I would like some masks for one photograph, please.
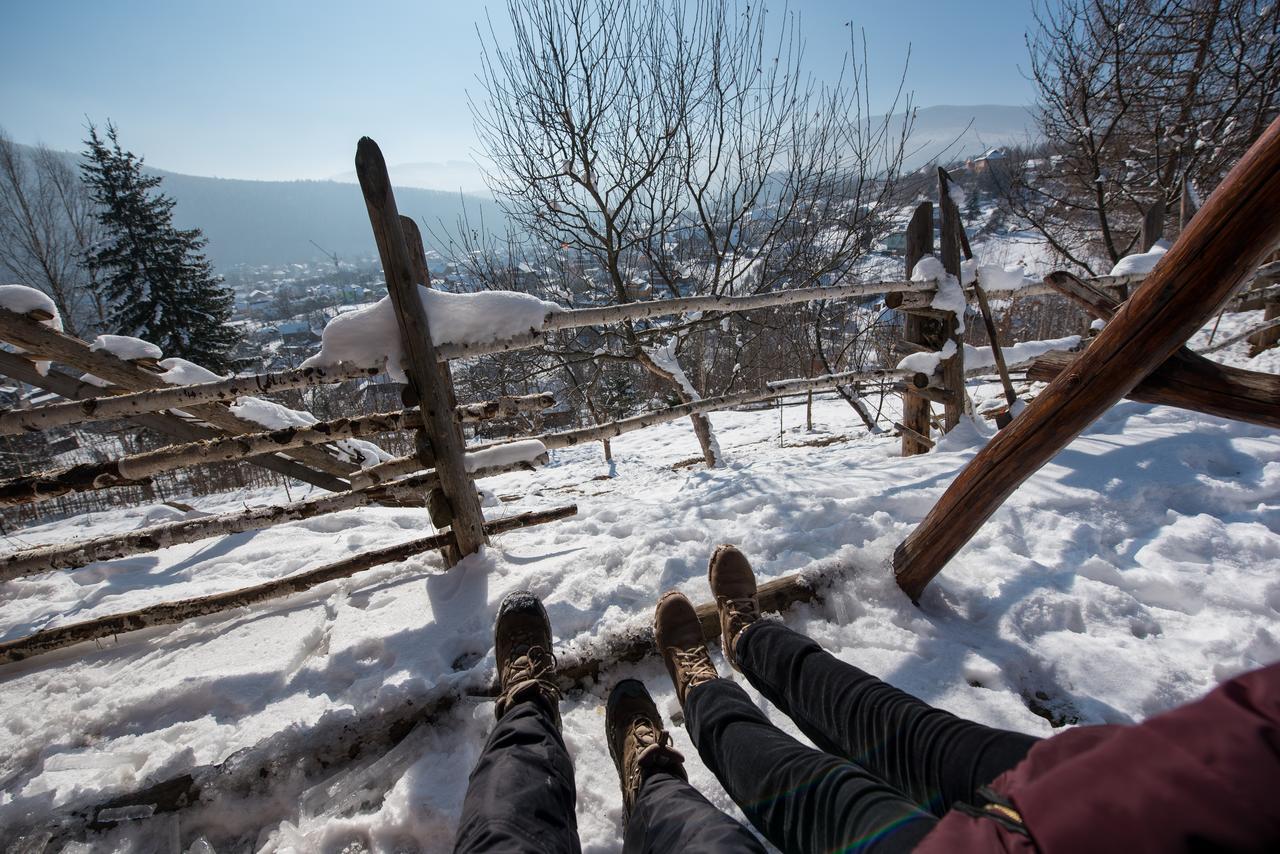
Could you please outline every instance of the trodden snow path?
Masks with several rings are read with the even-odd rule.
[[[1049,735],[1050,721],[1128,722],[1190,700],[1233,673],[1280,659],[1280,438],[1273,431],[1168,408],[1122,402],[1016,492],[913,607],[896,588],[887,565],[892,551],[991,432],[986,425],[963,424],[927,455],[900,459],[897,439],[866,437],[855,414],[840,400],[819,400],[815,435],[803,431],[803,407],[787,408],[785,446],[779,447],[777,409],[712,414],[728,463],[715,470],[672,465],[699,455],[687,423],[668,424],[616,438],[611,472],[594,446],[554,452],[550,467],[486,481],[486,490],[511,500],[486,508],[491,518],[577,500],[577,518],[508,534],[446,574],[433,554],[369,572],[274,603],[0,668],[0,827],[14,827],[77,802],[95,802],[224,758],[286,729],[304,732],[320,720],[486,686],[492,677],[491,621],[502,596],[525,587],[544,597],[560,645],[581,647],[622,626],[644,626],[659,593],[672,586],[705,601],[705,565],[715,543],[736,542],[750,555],[762,580],[807,568],[853,568],[821,604],[795,609],[786,619],[838,655],[933,703],[989,724]],[[184,845],[205,834],[218,850],[449,851],[468,775],[492,722],[492,702],[466,697],[409,743],[416,754],[391,757],[368,774],[377,796],[354,815],[299,796],[323,780],[280,772],[269,804],[226,795],[178,813]],[[6,584],[0,592],[0,631],[8,638],[57,623],[260,582],[365,549],[421,536],[427,521],[419,509],[365,508]],[[645,680],[668,719],[676,708],[670,683],[656,659],[610,670],[599,683],[564,700],[565,736],[577,768],[579,833],[588,852],[621,848],[621,796],[603,737],[603,700],[614,681],[631,675]],[[132,528],[181,515],[167,506],[102,513],[19,531],[9,539],[12,548]],[[723,808],[733,806],[677,728],[693,782]],[[204,513],[281,499],[283,495],[249,492],[192,500]],[[126,845],[164,818],[126,823],[111,834]],[[1256,369],[1237,344],[1217,356]],[[790,722],[765,704],[770,717],[795,735]],[[973,389],[994,398],[997,386]]]

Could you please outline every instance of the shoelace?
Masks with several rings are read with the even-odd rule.
[[[747,625],[755,621],[759,616],[758,602],[754,596],[734,599],[726,599],[725,604],[728,617],[728,625],[730,637],[734,637]]]
[[[638,748],[628,771],[628,789],[633,793],[638,793],[641,782],[641,776],[646,764],[645,760],[657,753],[662,752],[669,761],[679,756],[672,747],[673,741],[669,733],[656,727],[645,718],[636,723],[633,733]]]
[[[509,660],[502,674],[503,685],[513,685],[520,682],[538,679],[554,669],[555,661],[554,656],[540,646],[535,645],[528,648],[524,653]]]
[[[686,684],[691,685],[696,681],[718,678],[718,674],[705,646],[701,645],[688,650],[676,650],[674,656],[681,671],[686,677]]]

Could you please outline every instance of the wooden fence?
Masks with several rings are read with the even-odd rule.
[[[439,548],[450,565],[476,550],[493,532],[565,518],[572,508],[560,508],[487,523],[481,513],[474,480],[539,465],[549,451],[607,439],[665,422],[794,394],[861,384],[903,395],[903,416],[897,426],[904,454],[922,453],[934,445],[932,406],[942,407],[941,429],[949,430],[970,407],[965,389],[964,348],[955,304],[935,308],[938,281],[912,281],[911,272],[934,250],[934,204],[921,203],[910,222],[901,280],[847,283],[742,296],[704,296],[549,312],[526,332],[500,339],[433,342],[417,283],[429,281],[421,238],[412,221],[399,215],[380,151],[367,137],[357,147],[357,170],[405,350],[404,409],[266,431],[232,413],[228,406],[242,396],[375,377],[386,365],[341,365],[253,375],[169,386],[149,362],[133,363],[45,325],[46,314],[19,315],[0,308],[0,337],[24,352],[0,352],[0,372],[65,397],[68,402],[0,413],[0,436],[121,417],[180,439],[178,444],[101,463],[81,465],[0,480],[0,506],[31,504],[74,493],[148,484],[155,475],[198,464],[244,461],[313,484],[331,493],[301,501],[162,524],[127,533],[32,548],[0,556],[0,583],[48,571],[69,571],[93,563],[372,504],[426,507],[437,534],[253,588],[52,629],[0,644],[0,663],[71,644],[295,593],[314,583]],[[538,346],[548,332],[698,312],[730,313],[823,300],[863,299],[877,295],[904,316],[901,353],[931,353],[936,370],[876,369],[776,381],[759,388],[689,402],[607,423],[466,447],[461,424],[539,410],[555,402],[548,394],[459,405],[453,390],[450,360]],[[1129,393],[1136,397],[1271,424],[1280,423],[1274,377],[1227,369],[1189,353],[1171,360]],[[1113,319],[1119,304],[1113,294],[1142,283],[1144,276],[1104,277],[1084,282],[1064,274],[1051,274],[1042,284],[1014,289],[1000,281],[984,283],[981,274],[964,283],[988,332],[995,366],[977,372],[998,374],[1011,409],[1016,398],[989,307],[988,296],[1062,294],[1102,319]],[[973,259],[944,170],[938,169],[937,232],[943,269],[958,283],[965,279],[962,262]],[[415,435],[415,454],[360,468],[335,448],[336,441],[405,430]],[[1029,366],[1029,378],[1048,380],[1072,369],[1070,353],[1044,355]],[[57,370],[36,372],[36,358],[51,360],[111,383],[106,390]],[[1013,418],[1007,411],[998,422],[1002,428]],[[914,597],[923,588],[904,586]]]

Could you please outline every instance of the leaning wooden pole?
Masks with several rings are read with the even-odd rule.
[[[894,553],[894,571],[898,584],[913,600],[1017,487],[1173,354],[1253,272],[1280,238],[1280,119],[1276,119],[1217,188],[1165,256],[1076,362],[1049,385],[1014,423],[994,437],[963,470],[926,517]]]
[[[0,644],[0,663],[14,662],[90,640],[100,639],[157,626],[179,623],[198,617],[302,592],[325,582],[347,577],[375,566],[402,560],[417,554],[443,547],[454,535],[447,532],[363,553],[305,572],[233,591],[155,605],[86,621],[46,629]],[[562,519],[577,514],[577,505],[567,505],[549,510],[527,513],[485,524],[486,533],[495,534]]]
[[[364,136],[358,143],[355,164],[399,327],[407,377],[421,410],[428,442],[418,442],[419,456],[424,465],[433,465],[440,476],[441,489],[447,501],[454,541],[461,557],[474,553],[486,542],[479,498],[463,461],[464,443],[447,365],[441,365],[431,335],[426,312],[417,288],[431,286],[429,280],[420,282],[415,278],[413,261],[382,153],[374,140]]]

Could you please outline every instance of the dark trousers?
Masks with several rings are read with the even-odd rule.
[[[693,687],[685,701],[687,728],[705,764],[713,771],[756,828],[782,852],[909,851],[935,826],[937,819],[957,802],[977,800],[976,790],[1021,760],[1037,738],[971,723],[930,706],[823,651],[816,643],[776,622],[762,622],[740,634],[736,653],[749,682],[792,720],[820,750],[809,749],[773,726],[739,686],[724,678]]]
[[[455,852],[580,852],[575,813],[575,789],[572,763],[550,711],[538,701],[527,701],[515,705],[498,721],[470,778],[455,845]],[[624,852],[763,852],[763,847],[750,831],[712,805],[687,782],[669,774],[657,773],[645,780],[626,829]]]

